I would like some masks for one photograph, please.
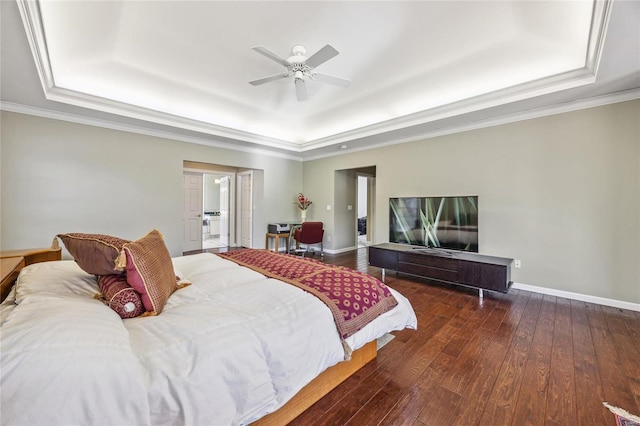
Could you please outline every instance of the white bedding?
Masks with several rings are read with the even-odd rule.
[[[95,278],[85,273],[72,261],[39,263],[23,269],[14,293],[0,306],[1,395],[2,401],[0,422],[4,425],[43,424],[211,425],[246,424],[278,409],[306,384],[327,368],[343,360],[344,350],[329,309],[315,297],[294,286],[272,279],[210,253],[173,259],[176,272],[194,284],[173,293],[160,316],[121,320],[118,315],[93,297],[98,290]],[[392,330],[416,327],[416,317],[407,299],[391,290],[400,304],[346,340],[354,350]]]

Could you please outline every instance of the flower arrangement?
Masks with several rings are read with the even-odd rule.
[[[303,211],[307,210],[308,208],[312,203],[312,201],[306,197],[301,193],[299,193],[297,197],[297,203],[296,203],[298,208]]]

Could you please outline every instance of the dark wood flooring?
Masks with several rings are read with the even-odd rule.
[[[386,283],[403,294],[411,301],[418,318],[418,329],[395,332],[395,338],[379,351],[377,359],[372,361],[293,421],[294,425],[615,425],[615,417],[602,405],[604,401],[640,416],[640,312],[626,310],[512,289],[506,294],[485,292],[484,301],[479,299],[476,291],[459,287],[436,284],[388,273]],[[354,268],[380,278],[381,269],[368,266],[366,248],[348,253],[324,256],[324,262]]]

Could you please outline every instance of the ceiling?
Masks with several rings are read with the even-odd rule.
[[[30,113],[177,138],[185,141],[308,159],[401,142],[573,109],[640,97],[640,1],[338,1],[17,1],[2,1],[2,109]],[[308,57],[328,43],[341,53],[318,67],[318,71],[352,80],[347,88],[307,80],[308,100],[297,102],[292,77],[253,87],[249,81],[284,72],[284,67],[251,49],[261,45],[287,59],[294,45],[305,45]]]

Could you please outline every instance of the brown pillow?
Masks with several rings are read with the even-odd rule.
[[[103,275],[122,274],[126,271],[122,269],[116,269],[115,262],[125,243],[130,241],[116,237],[100,234],[69,233],[57,235],[62,241],[69,252],[81,269],[90,274],[97,275]]]
[[[162,234],[157,230],[153,230],[144,237],[138,240],[124,244],[123,249],[126,256],[126,271],[127,281],[140,295],[148,315],[156,315],[160,313],[169,297],[177,288],[176,278],[170,254],[163,240]]]

